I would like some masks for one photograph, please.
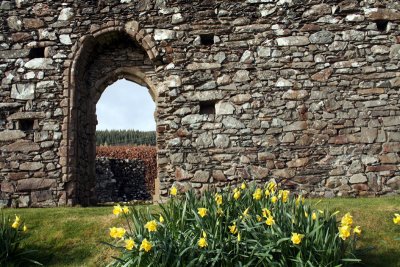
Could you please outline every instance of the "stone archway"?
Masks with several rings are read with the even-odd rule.
[[[157,52],[151,35],[143,36],[143,32],[138,30],[136,22],[128,22],[124,27],[107,25],[96,30],[92,34],[85,36],[78,45],[71,68],[68,94],[69,104],[69,112],[68,119],[64,124],[68,133],[65,140],[67,150],[65,162],[64,175],[66,186],[68,204],[75,204],[88,205],[96,203],[95,189],[95,156],[96,152],[95,141],[95,134],[97,122],[96,111],[96,105],[101,95],[107,87],[119,79],[125,78],[148,88],[151,96],[157,105],[158,93],[156,89],[155,67],[158,63],[156,56]],[[155,119],[157,124],[157,118],[155,113]]]

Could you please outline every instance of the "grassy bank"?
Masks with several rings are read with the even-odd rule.
[[[108,228],[115,225],[119,225],[123,222],[111,214],[112,207],[97,207],[95,208],[62,208],[5,210],[6,215],[12,215],[16,213],[24,219],[29,227],[28,238],[23,245],[27,247],[39,250],[38,259],[48,266],[103,266],[110,261],[115,252],[99,242],[104,241],[110,241],[108,234]],[[400,266],[400,240],[394,240],[400,237],[400,226],[394,225],[392,220],[394,212],[400,213],[400,197],[392,198],[356,199],[336,199],[312,200],[313,205],[319,208],[327,208],[341,211],[339,217],[350,211],[354,217],[355,224],[361,226],[363,233],[360,242],[360,248],[365,249],[365,253],[362,257],[365,266]]]

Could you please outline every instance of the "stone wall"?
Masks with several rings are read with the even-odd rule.
[[[142,161],[137,159],[135,160],[127,160],[107,158],[96,158],[95,166],[96,168],[96,184],[95,191],[98,203],[108,203],[128,202],[134,200],[148,200],[152,197],[147,190],[145,184],[145,167]]]
[[[95,202],[95,157],[94,136],[96,123],[95,104],[107,85],[123,77],[147,86],[156,104],[159,193],[165,196],[172,183],[184,188],[208,189],[210,185],[220,187],[241,179],[263,181],[274,177],[285,186],[315,196],[377,195],[399,193],[400,181],[400,71],[400,3],[395,0],[326,0],[243,0],[231,1],[209,0],[194,1],[174,0],[69,0],[61,1],[1,1],[0,68],[2,89],[0,93],[0,164],[1,198],[6,205],[56,205],[89,204]]]

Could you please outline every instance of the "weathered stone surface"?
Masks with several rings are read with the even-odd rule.
[[[0,131],[0,141],[11,141],[19,139],[24,137],[27,135],[23,132],[18,130],[3,130],[5,131]]]
[[[167,40],[174,39],[176,35],[176,32],[172,30],[158,29],[156,29],[154,34],[154,38],[156,41],[163,40]]]
[[[40,28],[44,26],[44,21],[38,18],[27,18],[23,20],[24,27],[28,29],[36,29]]]
[[[214,141],[215,146],[219,148],[225,148],[229,147],[230,141],[229,136],[224,134],[218,134]]]
[[[58,20],[61,21],[69,21],[74,17],[74,13],[73,8],[63,8],[63,10],[62,8],[58,17]]]
[[[191,180],[192,182],[207,183],[210,177],[210,173],[207,171],[197,170],[199,171],[196,171],[192,179]]]
[[[240,121],[232,117],[227,117],[222,120],[223,125],[228,129],[238,129],[245,128],[244,124]]]
[[[192,63],[188,65],[187,64],[187,69],[190,70],[201,70],[216,69],[221,68],[221,64],[219,63]]]
[[[92,143],[96,123],[95,104],[109,84],[119,79],[128,79],[147,87],[156,104],[158,179],[161,196],[166,197],[172,184],[183,190],[194,189],[200,192],[213,187],[220,188],[241,178],[263,182],[273,176],[283,185],[313,196],[357,196],[398,194],[396,178],[399,174],[400,132],[399,72],[400,48],[399,8],[398,1],[329,1],[258,0],[207,2],[196,0],[176,3],[162,0],[131,1],[78,1],[8,0],[0,3],[4,25],[0,38],[0,72],[1,80],[0,107],[0,183],[5,181],[13,185],[4,185],[0,205],[21,201],[23,206],[51,206],[95,203],[94,147]],[[18,191],[18,181],[44,178],[54,180],[54,186],[45,189]],[[103,169],[105,178],[116,173]],[[115,188],[112,178],[104,182]]]
[[[291,36],[289,37],[281,37],[276,39],[278,46],[304,46],[309,44],[310,42],[308,38],[304,36]]]
[[[9,145],[4,145],[6,146],[1,147],[2,151],[9,152],[19,152],[28,153],[32,151],[38,151],[40,148],[41,147],[37,144],[33,142],[26,140],[19,140]]]
[[[70,36],[67,34],[61,34],[59,37],[61,44],[68,45],[72,44],[72,42]]]
[[[311,79],[320,82],[324,82],[328,81],[333,72],[333,69],[331,68],[327,68],[311,76]]]
[[[23,25],[21,20],[16,16],[11,16],[7,18],[7,23],[9,28],[14,30],[19,31],[22,29],[22,25]]]
[[[49,58],[36,58],[29,61],[25,64],[25,67],[28,69],[41,70],[54,69],[53,65],[52,67],[53,61],[53,60]]]
[[[384,126],[391,126],[400,125],[400,117],[398,116],[394,117],[384,117],[382,118],[382,122]]]
[[[45,166],[40,162],[25,162],[20,165],[19,169],[23,171],[36,171],[41,169]]]
[[[331,14],[331,6],[327,4],[323,3],[321,4],[313,5],[312,7],[303,13],[303,17],[312,17],[312,18]]]
[[[229,103],[225,102],[220,102],[215,105],[216,110],[216,115],[230,115],[234,113],[235,109],[233,105]]]
[[[11,120],[29,119],[37,119],[46,117],[44,112],[17,112],[12,114],[6,119]]]
[[[316,44],[325,44],[332,43],[334,38],[334,34],[332,32],[328,31],[318,31],[320,32],[313,33],[309,38],[310,42]]]
[[[273,176],[281,178],[285,178],[287,179],[292,178],[294,177],[296,172],[295,171],[294,169],[278,169],[280,170],[275,170],[272,172]]]
[[[400,190],[400,176],[395,176],[397,177],[394,177],[388,180],[386,184],[391,188],[394,190]]]
[[[307,97],[308,97],[308,92],[305,90],[288,90],[288,91],[284,93],[282,97],[283,99],[294,100],[301,100]]]
[[[20,100],[25,100],[34,99],[35,97],[35,85],[33,84],[14,84],[12,85],[11,94],[11,98],[17,99]]]
[[[196,145],[199,147],[212,147],[214,145],[213,140],[212,134],[210,133],[204,133],[200,135],[199,136],[196,140]]]
[[[394,10],[390,9],[374,8],[369,8],[371,9],[366,9],[364,10],[366,18],[370,20],[390,20],[388,21],[400,20],[400,14]]]
[[[293,83],[288,80],[281,78],[279,78],[275,85],[277,87],[289,87],[293,86]]]
[[[213,179],[217,181],[223,182],[227,181],[227,179],[224,173],[220,170],[213,170],[212,175]]]
[[[352,184],[364,183],[367,182],[367,178],[364,174],[358,173],[359,174],[355,174],[351,176],[349,182]]]
[[[16,187],[16,191],[32,191],[39,190],[48,189],[55,186],[57,182],[53,179],[35,178],[30,178],[28,179],[19,180]]]
[[[245,70],[240,70],[238,71],[237,71],[233,78],[233,81],[238,82],[245,82],[249,80],[250,80],[249,73],[249,71]]]
[[[303,130],[307,129],[307,122],[305,121],[299,121],[295,122],[284,127],[283,126],[283,131],[294,131]]]

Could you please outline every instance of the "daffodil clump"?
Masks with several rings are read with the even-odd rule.
[[[20,216],[16,215],[10,219],[2,214],[1,213],[0,220],[0,266],[24,266],[41,265],[33,259],[36,251],[30,250],[25,249],[21,247],[21,243],[27,236],[28,228]]]
[[[153,214],[144,209],[133,209],[126,213],[118,212],[127,218],[124,228],[114,227],[109,230],[110,237],[121,251],[121,257],[110,265],[117,266],[257,266],[330,266],[345,265],[349,262],[359,261],[354,257],[355,241],[361,233],[360,226],[353,226],[353,217],[347,213],[337,221],[336,214],[326,210],[318,210],[307,204],[302,196],[297,196],[286,190],[280,190],[274,181],[262,187],[252,184],[242,183],[233,188],[229,187],[217,192],[205,192],[200,198],[193,192],[180,193],[176,186],[170,189],[170,201],[160,206],[160,213]]]

